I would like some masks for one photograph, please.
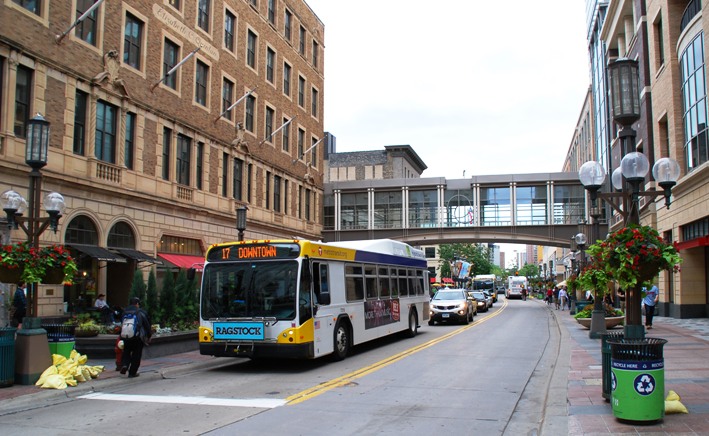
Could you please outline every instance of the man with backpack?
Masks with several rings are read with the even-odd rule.
[[[140,298],[134,297],[129,300],[130,305],[125,308],[123,314],[122,319],[121,332],[120,336],[124,343],[120,373],[125,375],[127,372],[129,377],[135,377],[139,376],[138,371],[141,361],[143,348],[145,344],[149,343],[152,334],[150,321],[146,312],[140,308]]]

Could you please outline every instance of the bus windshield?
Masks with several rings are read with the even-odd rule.
[[[206,320],[239,318],[270,317],[280,320],[291,320],[295,318],[297,305],[297,288],[298,262],[294,260],[279,261],[225,262],[207,264],[204,270],[201,297],[201,318]]]

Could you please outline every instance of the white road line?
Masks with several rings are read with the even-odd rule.
[[[234,399],[220,398],[177,396],[137,395],[110,394],[97,392],[80,396],[77,398],[84,399],[114,401],[121,401],[174,404],[204,405],[211,406],[239,407],[260,408],[273,408],[285,405],[287,401],[279,399],[253,398],[255,399]]]

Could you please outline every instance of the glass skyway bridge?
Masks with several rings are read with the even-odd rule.
[[[569,247],[571,238],[579,231],[578,226],[586,220],[586,194],[575,172],[475,176],[465,179],[426,178],[382,179],[363,181],[340,181],[325,184],[323,237],[328,241],[389,238],[419,245],[458,242],[504,242]]]

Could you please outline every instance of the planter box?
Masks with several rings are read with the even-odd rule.
[[[153,358],[182,353],[199,349],[197,329],[192,331],[171,333],[152,337],[150,345],[143,348],[143,358]],[[81,354],[85,354],[90,358],[108,358],[112,359],[116,357],[114,349],[118,335],[101,334],[94,337],[77,337],[75,349]]]
[[[605,317],[605,326],[607,330],[609,330],[623,324],[625,317],[623,316],[616,317]],[[591,318],[577,318],[576,321],[580,324],[587,329],[590,329],[591,323]]]

